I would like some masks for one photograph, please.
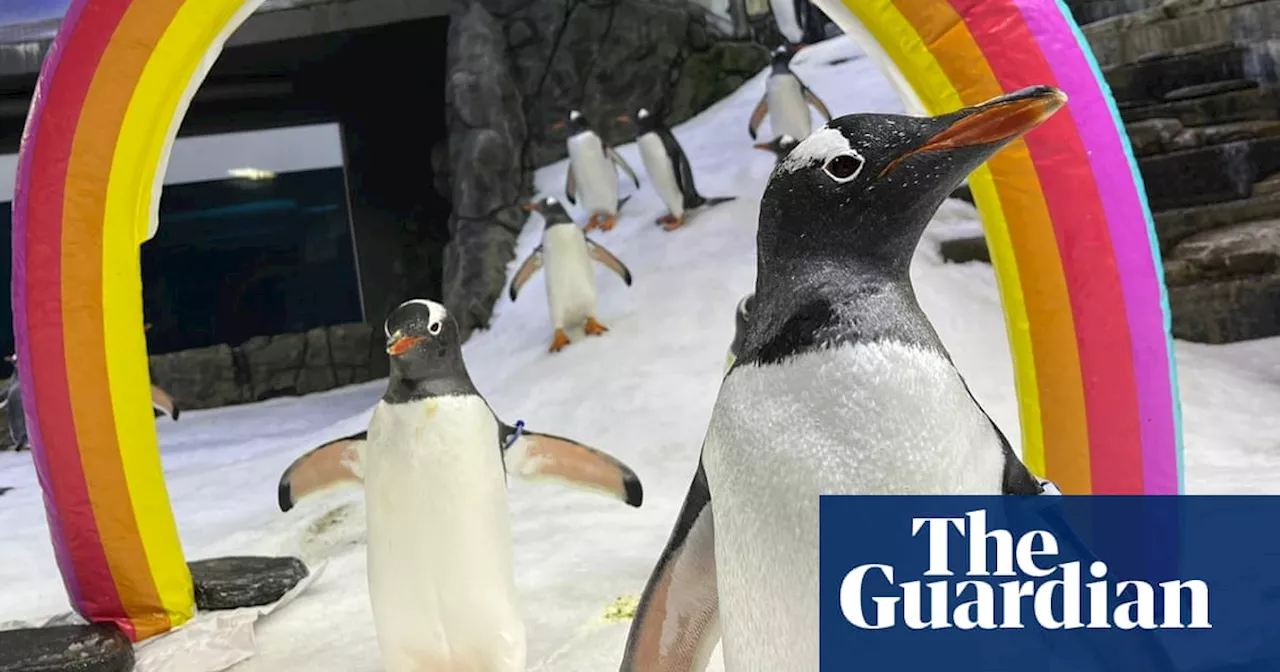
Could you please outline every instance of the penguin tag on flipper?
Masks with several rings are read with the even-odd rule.
[[[628,466],[603,452],[565,438],[522,430],[503,455],[508,472],[526,480],[553,480],[609,495],[633,507],[639,507],[644,499],[640,480]]]

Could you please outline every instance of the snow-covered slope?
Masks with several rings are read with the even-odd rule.
[[[633,466],[644,481],[645,503],[639,511],[591,494],[511,480],[518,585],[528,620],[530,670],[595,672],[616,669],[628,623],[600,619],[615,597],[638,594],[670,530],[689,482],[720,380],[737,301],[753,287],[755,223],[760,195],[772,166],[772,155],[751,148],[746,122],[763,89],[763,73],[723,102],[674,130],[690,157],[702,193],[739,195],[739,200],[696,216],[685,228],[668,234],[652,222],[666,210],[649,187],[634,144],[619,149],[641,174],[642,187],[625,209],[616,230],[591,235],[629,265],[636,281],[630,289],[603,267],[597,267],[600,318],[612,331],[597,339],[571,333],[574,343],[558,355],[546,353],[552,336],[540,273],[525,287],[518,302],[500,301],[492,330],[475,335],[464,349],[474,381],[508,423],[522,418],[533,429],[567,435],[607,450]],[[183,415],[180,423],[160,422],[161,441],[174,509],[189,558],[248,553],[294,553],[313,563],[328,560],[322,576],[295,601],[258,623],[257,655],[233,669],[238,672],[292,670],[358,672],[381,670],[366,591],[360,491],[335,492],[282,515],[275,507],[276,479],[292,459],[317,443],[355,431],[366,421],[383,384],[372,383],[309,397]],[[1189,491],[1197,493],[1280,493],[1280,339],[1227,346],[1178,345]],[[992,270],[983,264],[944,265],[936,255],[936,239],[954,229],[975,227],[975,212],[963,203],[947,202],[928,234],[912,270],[919,297],[981,403],[1017,445],[1018,427],[1010,358]],[[37,620],[66,610],[29,455],[0,454],[0,486],[17,486],[0,503],[0,619]],[[794,69],[837,113],[901,110],[889,86],[848,39],[838,38],[800,53]],[[537,183],[542,192],[562,196],[564,162],[540,170]],[[517,263],[538,243],[542,221],[535,217],[520,239]]]

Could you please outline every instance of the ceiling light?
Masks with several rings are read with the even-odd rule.
[[[252,180],[267,180],[275,178],[276,174],[272,171],[253,168],[234,168],[227,172],[233,177]]]

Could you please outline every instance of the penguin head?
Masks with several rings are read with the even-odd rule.
[[[800,50],[800,48],[787,44],[776,47],[772,53],[772,68],[774,73],[789,72],[789,66],[792,59]]]
[[[754,148],[772,152],[779,162],[786,157],[789,152],[798,144],[797,140],[788,134],[783,134],[766,143],[758,143],[753,145]]]
[[[544,229],[559,224],[572,224],[573,220],[559,200],[551,196],[547,196],[540,200],[529,203],[521,207],[527,212],[536,212],[542,215],[544,219]]]
[[[786,257],[808,262],[816,258],[858,259],[863,265],[904,274],[925,227],[945,198],[977,167],[1002,148],[1042,123],[1066,103],[1066,95],[1054,87],[1031,87],[938,118],[879,114],[854,114],[836,118],[800,141],[774,169],[762,198],[759,224],[758,247],[762,272],[770,261]]]
[[[456,323],[442,304],[422,299],[414,299],[402,303],[389,314],[384,324],[386,351],[389,357],[393,386],[396,382],[417,383],[450,378],[461,374],[462,379],[468,380],[461,353],[459,331]]]
[[[567,125],[570,135],[574,135],[589,130],[586,118],[581,112],[575,109],[570,111],[568,117]]]
[[[621,115],[616,119],[622,122],[633,123],[637,128],[637,135],[642,135],[655,131],[660,122],[659,117],[651,112],[646,108],[641,108],[633,115]]]

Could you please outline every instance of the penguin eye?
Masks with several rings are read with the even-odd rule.
[[[429,325],[428,330],[432,335],[438,334],[441,330],[441,326],[442,326],[440,322],[434,322]]]
[[[864,164],[862,157],[855,154],[842,154],[831,159],[824,165],[823,170],[834,180],[841,183],[847,182],[855,178],[860,172]]]

